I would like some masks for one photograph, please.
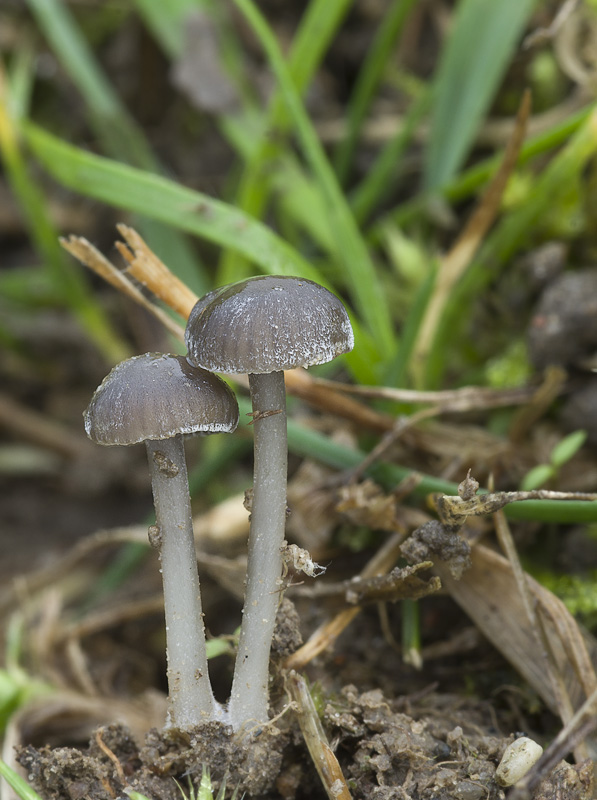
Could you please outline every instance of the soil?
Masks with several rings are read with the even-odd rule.
[[[317,713],[352,798],[401,798],[478,800],[505,797],[506,789],[495,780],[495,771],[507,748],[521,733],[518,728],[556,728],[530,697],[522,704],[518,690],[507,684],[520,683],[506,663],[481,639],[473,635],[468,647],[456,642],[453,653],[429,659],[422,673],[408,668],[384,638],[374,608],[362,614],[331,650],[315,660],[308,668]],[[264,800],[297,800],[336,796],[324,790],[299,721],[304,711],[288,690],[289,675],[281,664],[301,643],[301,615],[287,598],[280,608],[274,646],[271,693],[273,718],[268,724],[236,734],[223,723],[214,722],[186,731],[150,729],[144,736],[135,735],[123,723],[100,726],[92,732],[88,747],[36,747],[30,744],[18,747],[18,762],[44,800],[102,800],[125,797],[127,791],[135,790],[154,800],[173,800],[180,797],[180,787],[197,786],[207,765],[215,791],[225,782],[229,790]],[[561,761],[531,794],[535,798],[591,798],[593,794],[593,769],[591,760],[574,766]],[[425,628],[432,638],[434,625],[448,623],[440,602],[426,611]],[[297,602],[312,627],[318,619],[312,603],[299,598]],[[507,696],[508,703],[479,699],[479,692]],[[463,619],[452,611],[451,628],[457,630]],[[439,685],[456,690],[451,693],[436,691]],[[57,719],[44,721],[55,728]]]
[[[32,784],[47,800],[102,799],[125,796],[125,791],[134,790],[156,800],[174,800],[188,781],[195,786],[206,764],[215,790],[224,783],[249,797],[291,800],[326,797],[306,749],[303,735],[292,711],[265,725],[242,736],[221,723],[212,722],[188,731],[149,732],[141,745],[135,742],[130,731],[120,724],[96,729],[87,749],[22,747],[17,757]],[[389,699],[379,688],[361,693],[353,684],[327,695],[321,716],[353,798],[401,798],[478,800],[503,798],[506,790],[494,779],[497,766],[517,734],[504,737],[495,730],[495,712],[490,705],[432,691],[424,692],[418,697]],[[534,798],[591,798],[593,794],[593,769],[590,761],[574,766],[562,761],[533,794]]]

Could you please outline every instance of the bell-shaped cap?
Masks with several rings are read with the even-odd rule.
[[[202,369],[191,366],[185,357],[158,353],[148,353],[124,361],[113,369],[98,388],[84,414],[85,428],[88,436],[100,445],[127,445],[149,440],[160,440],[170,438],[178,434],[232,432],[238,424],[239,413],[235,395],[220,378]]]
[[[260,276],[225,286],[208,294],[197,302],[189,317],[185,337],[190,361],[200,367],[226,373],[246,373],[261,374],[324,363],[354,348],[354,337],[348,316],[342,302],[327,289],[311,281],[295,277],[277,276]]]

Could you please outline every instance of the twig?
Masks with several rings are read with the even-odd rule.
[[[531,491],[515,491],[486,493],[465,499],[455,495],[443,495],[437,498],[437,506],[441,521],[449,531],[456,532],[463,526],[468,516],[477,516],[494,513],[510,503],[531,500],[597,501],[597,494],[590,493],[559,492],[539,489]]]
[[[329,744],[304,678],[293,671],[288,676],[289,692],[298,709],[297,715],[300,727],[306,744],[327,795],[332,800],[351,800],[351,795],[339,763]]]
[[[527,386],[503,389],[468,386],[453,390],[423,391],[386,387],[366,386],[342,383],[319,378],[311,378],[314,387],[333,388],[335,391],[373,399],[382,399],[411,404],[430,404],[437,408],[437,413],[445,413],[466,412],[479,409],[489,409],[522,404],[531,399],[537,391],[536,387]]]
[[[116,246],[129,265],[126,271],[140,283],[148,287],[153,294],[186,320],[197,299],[196,295],[175,275],[168,268],[148,246],[139,234],[132,228],[121,223],[117,225],[117,229],[129,246],[117,241]]]
[[[162,325],[180,340],[184,342],[184,330],[161,309],[145,297],[142,293],[130,280],[124,273],[113,265],[84,237],[71,236],[67,239],[60,238],[60,244],[78,260],[128,297],[142,306],[160,321]]]

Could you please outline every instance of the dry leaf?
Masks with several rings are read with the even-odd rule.
[[[455,580],[447,567],[440,562],[436,563],[434,570],[441,578],[443,586],[476,624],[481,631],[515,668],[539,695],[554,713],[559,713],[545,664],[537,656],[537,635],[528,622],[510,562],[485,546],[475,546],[471,555],[472,565],[460,580]],[[597,652],[597,644],[593,638],[581,633],[574,619],[560,600],[528,575],[528,584],[539,614],[545,618],[545,630],[574,708],[579,707],[595,685],[595,676],[587,650],[587,642],[593,654]]]

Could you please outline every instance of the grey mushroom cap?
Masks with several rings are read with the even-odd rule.
[[[262,374],[323,363],[351,350],[354,345],[354,336],[346,310],[339,299],[325,288],[311,281],[295,277],[279,276],[263,276],[249,279],[223,287],[210,293],[197,302],[190,314],[185,336],[190,361],[202,368],[227,373],[245,373]]]
[[[238,406],[234,394],[222,380],[213,374],[192,366],[184,357],[158,353],[148,353],[121,362],[112,370],[95,392],[89,405],[84,413],[85,429],[91,439],[100,445],[128,445],[150,440],[169,439],[177,434],[231,432],[237,427],[239,415]]]

